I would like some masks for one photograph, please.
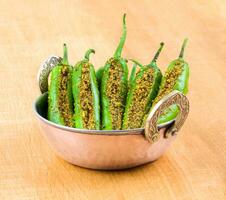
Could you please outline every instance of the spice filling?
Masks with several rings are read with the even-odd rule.
[[[143,118],[145,114],[146,107],[149,102],[149,96],[151,88],[153,84],[153,77],[154,71],[152,68],[148,68],[144,73],[140,79],[139,77],[136,81],[136,87],[133,93],[132,100],[129,109],[128,114],[128,118],[126,122],[126,128],[131,129],[136,128],[140,128],[142,124]]]
[[[123,116],[124,110],[125,98],[126,86],[123,84],[121,84],[121,80],[123,75],[123,70],[121,64],[118,59],[111,58],[108,62],[110,63],[109,74],[107,82],[106,94],[108,98],[111,117],[112,119],[112,129],[117,130],[117,129],[121,129]]]
[[[67,87],[68,81],[70,77],[69,70],[67,66],[63,66],[61,70],[61,78],[59,82],[59,102],[58,100],[59,105],[59,109],[62,116],[64,120],[65,125],[71,127],[73,126],[73,122],[72,118],[73,114],[70,108],[69,98],[67,94]]]
[[[81,79],[80,86],[80,103],[82,111],[83,127],[87,129],[95,129],[95,121],[93,103],[93,96],[91,87],[90,72],[90,64],[86,62],[85,62],[82,67]]]
[[[153,103],[153,105],[154,105],[166,95],[170,93],[170,92],[174,90],[173,89],[176,83],[178,78],[181,74],[183,69],[182,70],[182,66],[180,62],[176,62],[178,63],[175,63],[175,67],[170,71],[166,72],[165,77],[165,82],[164,87],[161,88],[158,94]]]

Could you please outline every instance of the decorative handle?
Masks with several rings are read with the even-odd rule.
[[[154,107],[148,117],[145,126],[145,136],[147,140],[151,143],[157,142],[160,137],[160,134],[157,127],[157,123],[158,119],[163,113],[165,109],[172,105],[177,104],[180,110],[180,111],[173,125],[167,131],[165,135],[166,138],[172,135],[173,136],[177,132],[178,132],[183,125],[188,115],[189,111],[189,102],[186,96],[184,95],[180,92],[175,90],[160,100]]]
[[[57,56],[50,56],[49,58],[44,61],[44,62],[40,67],[37,78],[38,80],[39,86],[41,93],[43,93],[47,91],[48,91],[48,78],[49,74],[53,68],[61,62],[62,58]]]

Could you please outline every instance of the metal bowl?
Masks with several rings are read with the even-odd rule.
[[[33,106],[35,114],[39,120],[42,131],[49,144],[57,154],[65,160],[75,165],[87,168],[108,170],[129,168],[137,166],[156,160],[164,153],[171,143],[176,138],[176,134],[182,126],[185,121],[189,111],[189,103],[187,98],[181,93],[177,91],[174,91],[160,100],[152,110],[147,120],[144,128],[125,130],[89,130],[72,128],[56,124],[46,119],[48,93],[46,92],[39,97],[38,97]],[[181,110],[176,119],[165,124],[157,125],[157,120],[166,108],[176,103]],[[42,79],[40,85],[47,84],[47,77],[50,70],[46,70],[46,66],[43,65],[45,70],[41,70],[39,74],[39,80]]]

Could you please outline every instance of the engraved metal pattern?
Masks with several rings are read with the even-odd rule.
[[[182,92],[177,91],[173,91],[168,95],[161,99],[154,107],[148,117],[145,127],[145,136],[147,140],[151,143],[153,143],[159,140],[160,136],[157,126],[157,122],[159,117],[163,114],[164,110],[170,106],[176,104],[178,105],[180,111],[176,119],[174,124],[167,130],[165,135],[163,137],[167,138],[176,134],[180,129],[183,125],[188,115],[189,111],[189,102],[186,96],[181,93]]]
[[[49,58],[45,60],[43,64],[41,65],[39,70],[37,79],[38,79],[39,86],[41,93],[43,93],[47,91],[48,91],[48,78],[49,74],[53,68],[61,62],[62,58],[57,56],[50,56]]]

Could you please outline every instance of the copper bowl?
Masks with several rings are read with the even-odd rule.
[[[166,150],[171,143],[176,138],[176,134],[182,126],[185,121],[189,111],[189,103],[187,98],[181,93],[177,91],[174,91],[160,100],[152,110],[147,120],[144,128],[125,130],[89,130],[72,128],[56,124],[46,119],[47,103],[48,93],[46,92],[39,97],[37,99],[34,104],[34,112],[39,120],[42,131],[49,144],[56,153],[58,155],[68,162],[85,168],[111,170],[116,169],[123,169],[138,166],[158,159]],[[157,125],[157,120],[166,108],[176,103],[181,110],[176,119],[165,124]],[[39,81],[41,77],[40,87],[46,84],[48,74],[50,70],[46,70],[47,65],[43,65],[42,69],[39,74]],[[48,60],[43,64],[49,64]]]

